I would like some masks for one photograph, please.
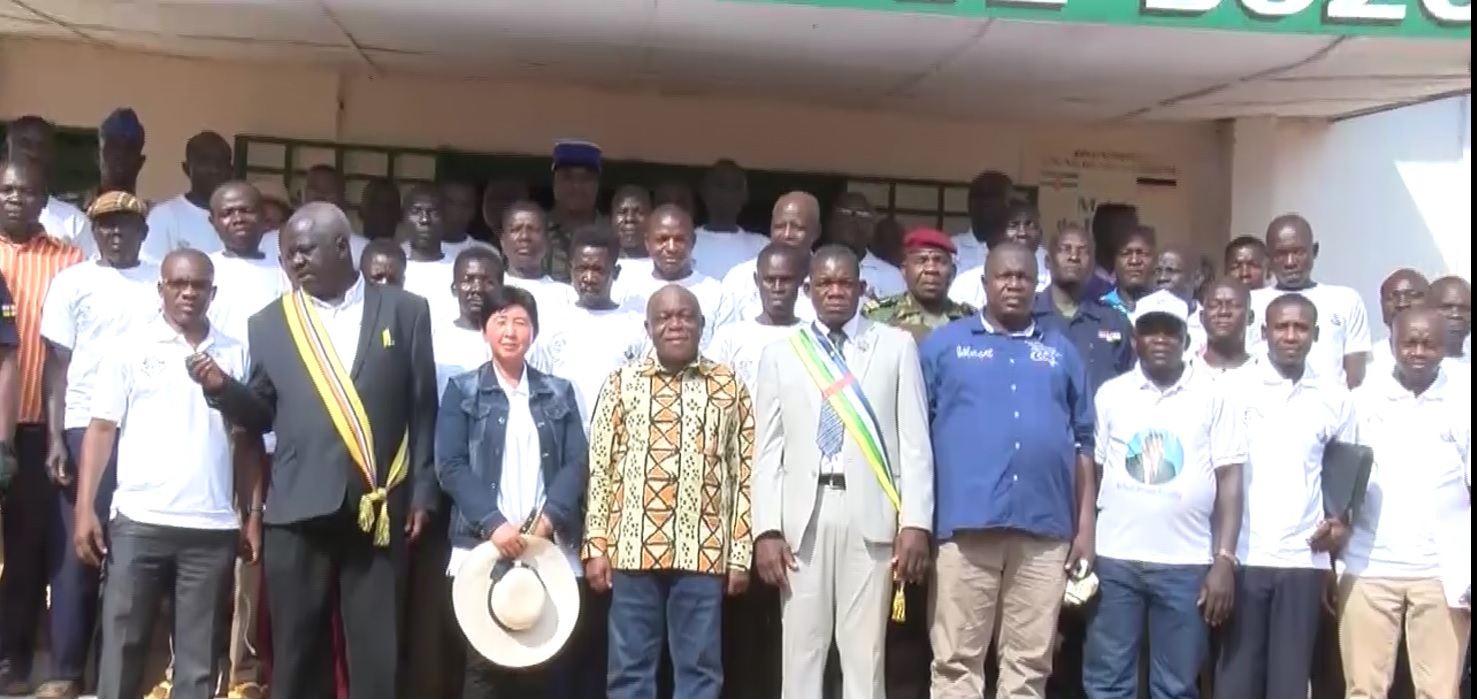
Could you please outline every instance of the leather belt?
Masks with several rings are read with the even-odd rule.
[[[818,483],[820,487],[846,490],[846,478],[844,474],[833,473],[831,474],[821,474],[818,478]]]

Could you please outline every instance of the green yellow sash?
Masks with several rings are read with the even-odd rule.
[[[873,474],[895,511],[900,515],[901,501],[888,461],[878,422],[867,398],[842,358],[812,325],[790,336],[789,343],[817,389],[821,391],[823,397],[840,418],[846,432],[858,445]],[[903,587],[900,583],[895,589],[892,604],[892,621],[904,622],[905,610]]]
[[[382,487],[378,485],[379,470],[376,462],[372,426],[349,373],[340,361],[315,309],[303,297],[303,291],[296,291],[282,296],[290,337],[338,433],[370,490],[360,498],[358,520],[361,530],[372,534],[375,546],[387,546],[389,542],[389,518],[386,511],[387,493],[403,482],[408,474],[408,429],[400,443]]]

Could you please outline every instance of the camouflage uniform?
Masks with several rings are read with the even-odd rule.
[[[946,300],[943,314],[935,314],[928,312],[907,293],[903,293],[876,300],[868,300],[862,305],[861,313],[866,319],[908,331],[920,342],[932,331],[955,320],[977,314],[979,310],[969,305]]]
[[[568,226],[556,220],[554,212],[549,212],[546,230],[547,248],[544,263],[544,272],[555,280],[567,283],[571,282],[571,272],[569,268],[569,255],[574,231],[580,225]],[[611,219],[600,214],[591,225],[607,230],[612,230]]]

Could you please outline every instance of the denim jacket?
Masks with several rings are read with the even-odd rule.
[[[498,508],[505,437],[510,405],[490,362],[476,370],[458,375],[449,380],[440,404],[436,428],[436,471],[441,487],[452,499],[450,539],[454,546],[471,548],[488,539],[492,532],[507,521]],[[553,525],[557,542],[576,547],[582,536],[584,495],[588,476],[588,446],[573,388],[568,381],[529,367],[525,368],[529,391],[529,408],[538,433],[541,453],[541,469],[546,492],[543,512]]]

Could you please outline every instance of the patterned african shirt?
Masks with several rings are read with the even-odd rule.
[[[905,293],[865,302],[861,310],[862,314],[866,319],[908,331],[919,341],[935,329],[961,318],[976,315],[980,311],[969,305],[946,300],[944,312],[940,314],[930,313],[915,301],[911,295]]]
[[[750,487],[755,426],[750,395],[729,367],[701,358],[674,374],[663,369],[653,356],[630,363],[610,375],[602,388],[591,419],[590,465],[583,559],[606,555],[616,570],[671,570],[718,575],[749,568],[751,557]]]
[[[544,272],[556,280],[567,283],[571,282],[571,272],[569,268],[569,254],[574,230],[581,226],[569,226],[557,220],[557,214],[549,212],[546,234],[547,246],[544,263]],[[600,214],[593,223],[594,226],[610,230],[612,225],[610,219]]]

